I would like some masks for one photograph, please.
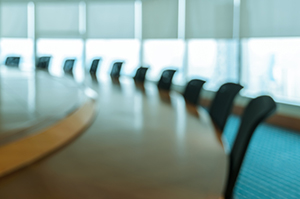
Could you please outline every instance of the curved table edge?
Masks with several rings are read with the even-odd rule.
[[[0,177],[2,177],[24,167],[25,167],[49,155],[59,149],[65,146],[73,140],[78,136],[91,124],[96,113],[96,103],[94,99],[89,98],[84,104],[65,118],[51,126],[41,130],[36,134],[32,135],[0,147]]]

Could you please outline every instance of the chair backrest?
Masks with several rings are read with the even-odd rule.
[[[76,60],[74,59],[68,59],[66,60],[65,60],[63,69],[65,73],[72,75],[73,75],[73,68]]]
[[[13,56],[9,56],[11,57],[7,57],[5,63],[6,66],[11,66],[18,67],[20,62],[21,57]]]
[[[48,70],[49,69],[49,65],[51,57],[49,56],[42,56],[44,57],[39,57],[37,62],[36,67],[38,69]]]
[[[119,77],[120,75],[121,70],[123,63],[124,62],[115,62],[112,67],[110,75],[112,77]]]
[[[96,74],[100,60],[101,59],[94,59],[92,62],[91,66],[89,71],[91,75],[96,75]]]
[[[139,82],[143,82],[145,81],[145,77],[148,70],[148,68],[146,67],[141,67],[139,68],[138,68],[134,77],[134,80]]]
[[[232,149],[230,154],[230,158],[229,175],[227,181],[227,185],[225,191],[225,199],[228,199],[232,197],[233,190],[245,155],[250,141],[253,134],[257,126],[264,120],[275,112],[276,108],[276,104],[273,99],[269,96],[261,96],[251,100],[247,106],[243,114],[241,119],[241,123]]]
[[[236,96],[243,87],[241,85],[233,83],[225,83],[220,87],[215,96],[210,107],[209,113],[212,119],[218,128],[222,131],[223,131],[227,120],[231,112],[233,104],[233,102]]]
[[[167,69],[169,70],[164,70],[161,76],[157,86],[158,86],[159,89],[168,90],[170,90],[172,84],[172,80],[174,75],[176,71],[177,70]]]
[[[187,101],[192,104],[197,105],[199,102],[199,95],[205,81],[198,79],[191,79],[187,84],[183,95],[186,100]]]

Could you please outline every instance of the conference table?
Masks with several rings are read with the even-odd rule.
[[[47,125],[55,122],[64,117],[66,113],[70,112],[80,105],[84,100],[85,98],[82,90],[75,81],[69,78],[54,77],[42,71],[34,72],[36,71],[21,71],[17,68],[11,67],[0,66],[0,146],[3,142],[3,140],[12,135],[36,126]]]
[[[8,175],[0,177],[0,198],[41,198],[45,199],[62,198],[106,198],[137,199],[160,198],[165,199],[198,198],[218,198],[222,195],[227,176],[228,166],[228,157],[221,144],[208,114],[203,108],[187,104],[179,92],[159,90],[153,82],[135,83],[132,78],[124,77],[113,79],[108,77],[97,81],[87,82],[83,85],[94,89],[97,93],[96,108],[97,112],[91,125],[83,131],[81,135],[54,153],[48,154],[44,158]],[[67,99],[72,101],[72,95]]]

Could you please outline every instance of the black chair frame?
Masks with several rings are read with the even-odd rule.
[[[205,81],[198,79],[191,79],[187,84],[185,90],[183,94],[184,97],[187,102],[192,104],[194,105],[198,105],[200,96],[199,97],[202,88],[205,82]]]
[[[5,65],[8,66],[19,67],[20,62],[21,58],[22,57],[16,56],[11,56],[7,57],[5,61]]]
[[[51,56],[41,56],[43,57],[39,57],[37,61],[36,67],[37,69],[46,70],[48,71],[49,70],[49,66],[51,58]]]
[[[147,67],[139,67],[136,72],[135,76],[133,78],[135,81],[140,82],[144,82],[146,78],[146,74],[149,68]]]
[[[273,114],[276,110],[276,104],[273,99],[269,96],[261,96],[251,100],[247,106],[243,114],[241,119],[241,123],[233,146],[230,155],[230,160],[229,173],[226,187],[224,195],[225,199],[231,199],[233,194],[234,187],[238,176],[249,144],[252,136],[255,130],[260,123]]]
[[[227,119],[231,112],[233,105],[234,100],[236,96],[243,87],[239,84],[233,83],[225,83],[220,87],[215,96],[211,104],[209,111],[211,118],[219,130],[223,131],[226,124]]]
[[[112,67],[110,75],[112,78],[117,78],[119,77],[121,72],[122,66],[124,62],[115,62]]]
[[[177,70],[170,69],[166,69],[168,70],[164,70],[161,75],[160,79],[157,85],[159,89],[166,90],[170,90],[172,84],[172,80],[174,75],[176,71]]]
[[[76,61],[75,57],[74,59],[66,59],[64,62],[64,64],[63,69],[65,73],[70,75],[73,76],[73,69]]]

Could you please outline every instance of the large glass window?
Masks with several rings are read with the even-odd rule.
[[[98,69],[100,78],[108,75],[110,72],[112,64],[117,61],[123,61],[124,63],[122,67],[121,74],[126,75],[133,76],[137,67],[139,63],[140,45],[140,41],[133,39],[116,39],[112,40],[106,39],[91,39],[87,40],[86,47],[86,52],[87,68],[89,68],[93,59],[96,58],[100,58],[101,60],[100,64]]]
[[[0,47],[1,51],[0,58],[2,64],[4,64],[7,56],[19,56],[21,57],[20,64],[20,69],[23,70],[33,70],[35,66],[34,65],[34,58],[33,41],[32,39],[14,38],[2,38],[0,42]]]
[[[0,48],[1,52],[0,57],[1,63],[4,64],[7,56],[21,56],[20,65],[20,70],[32,70],[34,67],[33,63],[34,57],[34,48],[33,50],[34,45],[31,33],[30,25],[29,16],[30,15],[28,6],[28,2],[2,2],[0,9],[0,33],[1,37],[0,44]]]
[[[300,81],[299,77],[300,71],[300,38],[257,38],[253,39],[243,39],[243,52],[242,59],[243,57],[242,76],[242,83],[245,87],[242,92],[242,94],[250,97],[263,94],[270,94],[278,101],[295,103],[300,104]]]
[[[207,81],[204,87],[209,90],[217,90],[220,86],[222,84],[226,82],[237,82],[238,80],[237,55],[236,52],[237,47],[236,43],[232,40],[218,39],[220,40],[210,39],[195,39],[188,41],[188,66],[187,73],[189,79],[195,78],[199,78]]]
[[[138,9],[133,2],[88,2],[84,3],[72,2],[39,2],[33,3],[5,2],[1,4],[0,53],[0,62],[4,63],[7,56],[21,56],[20,70],[34,70],[34,37],[37,38],[37,57],[44,56],[51,56],[50,73],[57,75],[63,75],[63,64],[66,58],[77,58],[74,70],[75,77],[82,81],[84,77],[84,69],[88,70],[93,58],[101,58],[98,75],[103,77],[109,74],[113,61],[125,61],[121,73],[123,75],[133,76],[140,63],[140,54],[142,59],[140,64],[150,67],[146,78],[157,82],[162,71],[169,68],[177,69],[173,83],[185,86],[186,81],[193,78],[198,78],[206,80],[205,89],[216,91],[224,82],[237,82],[241,78],[241,83],[245,88],[241,91],[242,95],[252,97],[263,94],[270,94],[279,102],[300,104],[300,84],[298,76],[300,68],[300,45],[299,28],[293,25],[293,19],[299,18],[297,7],[298,3],[294,0],[265,2],[258,0],[249,0],[241,1],[239,36],[242,37],[241,76],[239,78],[237,42],[232,38],[234,26],[234,6],[232,0],[217,1],[195,0],[188,0],[184,4],[171,0],[142,1],[142,13],[137,14]],[[184,33],[184,39],[178,39],[178,33]],[[185,10],[185,14],[179,15],[178,10]],[[185,21],[185,25],[178,25],[179,21]],[[136,38],[143,38],[142,44]],[[266,14],[266,6],[270,7]],[[12,17],[11,13],[19,13]],[[55,16],[50,15],[55,12]]]
[[[180,84],[185,84],[184,70],[183,66],[185,42],[182,40],[177,40],[146,40],[144,43],[143,64],[150,67],[147,73],[147,78],[155,81],[159,80],[161,74],[163,70],[168,69],[177,69],[177,72],[175,74],[173,83]]]
[[[84,48],[83,41],[80,39],[39,39],[37,42],[37,51],[38,57],[43,56],[51,56],[52,58],[50,62],[49,68],[49,72],[53,74],[59,76],[63,75],[63,65],[65,60],[68,59],[76,59],[76,60],[73,72],[77,80],[82,81],[84,77],[84,73],[82,60],[83,52],[83,46]]]

